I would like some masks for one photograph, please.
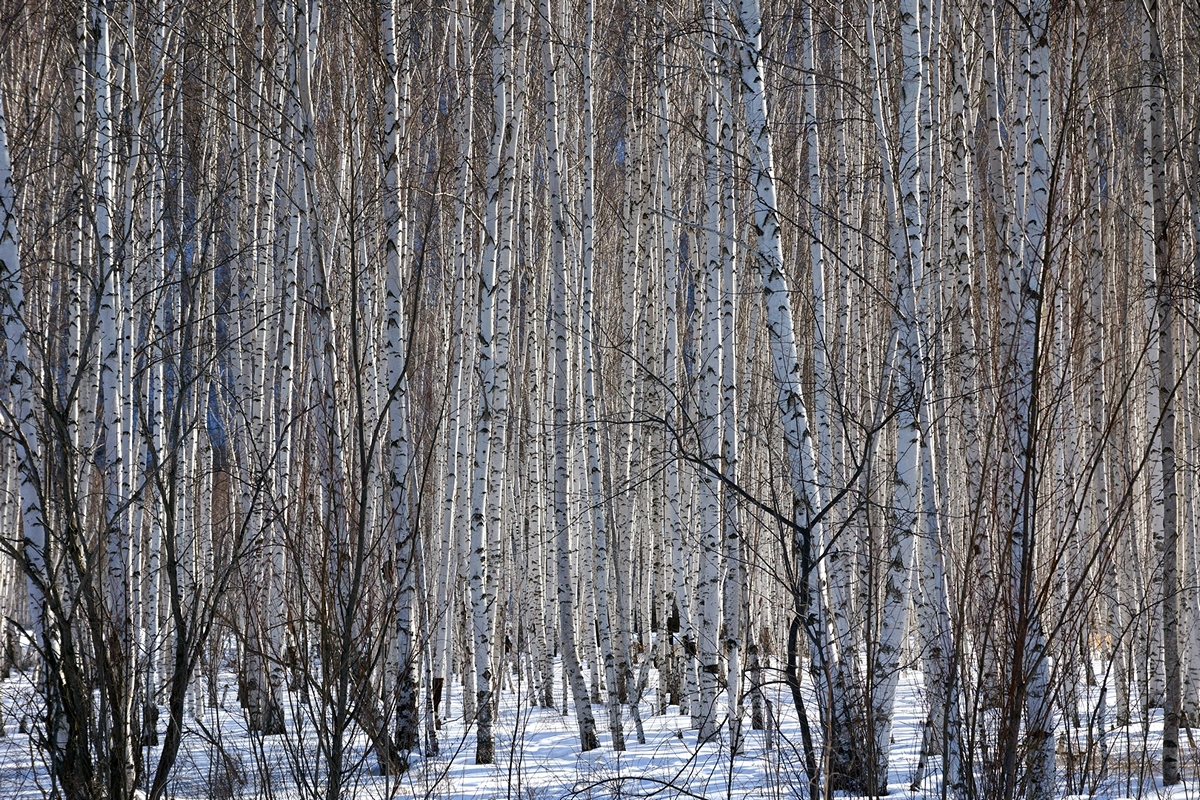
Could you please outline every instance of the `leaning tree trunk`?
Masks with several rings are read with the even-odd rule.
[[[788,466],[788,480],[797,509],[793,531],[798,561],[793,589],[796,614],[789,650],[796,654],[796,625],[800,625],[808,641],[813,673],[819,677],[818,691],[828,696],[828,687],[821,684],[828,673],[829,650],[825,632],[825,611],[820,594],[810,593],[816,542],[822,541],[824,504],[817,473],[816,455],[807,410],[800,392],[800,370],[790,298],[790,286],[784,267],[762,51],[762,22],[757,0],[739,0],[738,15],[745,34],[740,58],[747,137],[752,151],[750,170],[754,210],[753,225],[757,240],[756,261],[761,282],[773,371]],[[804,735],[805,765],[814,789],[819,779],[815,753],[810,735]],[[793,696],[801,715],[802,733],[808,727],[794,673]]]

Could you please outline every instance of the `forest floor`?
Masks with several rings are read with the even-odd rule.
[[[746,719],[744,754],[730,761],[726,729],[718,742],[698,747],[696,733],[674,706],[664,716],[651,713],[658,706],[651,690],[641,704],[646,744],[637,743],[633,722],[625,712],[626,753],[612,752],[604,706],[594,706],[602,747],[580,755],[575,717],[529,705],[528,685],[514,683],[503,690],[496,727],[496,764],[474,765],[474,730],[462,719],[461,686],[451,689],[449,711],[438,734],[440,755],[427,758],[414,756],[410,770],[400,778],[374,775],[375,760],[362,738],[352,742],[347,797],[365,800],[397,798],[477,798],[481,800],[608,800],[688,798],[759,800],[805,797],[798,718],[783,684],[771,686],[769,698],[781,716],[778,735],[769,750],[762,731],[751,731]],[[234,674],[222,670],[217,679],[215,704],[187,717],[187,730],[169,794],[178,800],[238,800],[242,798],[288,800],[321,796],[312,776],[320,773],[316,730],[293,698],[287,711],[288,733],[280,736],[250,735],[237,700]],[[1110,761],[1098,779],[1097,768],[1059,753],[1059,798],[1200,800],[1200,751],[1183,736],[1184,783],[1166,790],[1156,782],[1161,724],[1152,715],[1150,725],[1138,724],[1108,732]],[[18,673],[0,685],[4,735],[0,740],[0,800],[34,800],[50,796],[45,762],[19,728],[37,709],[28,676]],[[920,673],[904,673],[898,692],[890,758],[891,798],[940,798],[940,758],[933,758],[918,789],[911,788],[918,768],[923,706]],[[148,759],[153,764],[158,754],[150,747]]]

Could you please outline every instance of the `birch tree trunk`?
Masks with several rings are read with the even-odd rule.
[[[587,468],[587,487],[595,554],[595,598],[598,632],[608,695],[609,727],[614,751],[625,751],[621,704],[618,692],[618,678],[613,645],[613,626],[610,619],[608,570],[609,552],[606,505],[603,486],[599,443],[595,364],[593,355],[596,337],[593,311],[594,233],[594,132],[592,90],[592,43],[594,24],[594,4],[589,0],[585,8],[585,32],[583,62],[583,177],[581,259],[582,265],[581,340]],[[543,30],[542,51],[548,94],[556,92],[557,71],[553,56],[549,0],[539,0]]]
[[[721,395],[721,530],[724,573],[722,588],[722,624],[726,665],[726,700],[730,756],[740,755],[743,749],[742,648],[743,635],[742,614],[746,578],[738,497],[733,487],[738,485],[738,457],[739,411],[737,375],[737,299],[739,292],[736,247],[737,238],[735,197],[734,160],[737,144],[733,128],[732,89],[729,70],[733,67],[731,22],[727,8],[722,15],[722,35],[720,39],[721,68],[719,74],[722,103],[720,129],[722,214],[724,226],[721,241]]]
[[[874,731],[872,777],[875,790],[886,794],[892,711],[899,674],[901,640],[907,627],[913,546],[919,512],[921,432],[918,419],[925,400],[925,374],[917,298],[923,287],[923,260],[922,219],[920,202],[921,156],[918,148],[919,100],[922,90],[921,23],[916,0],[905,0],[900,9],[901,64],[898,146],[893,156],[884,109],[884,68],[876,39],[874,5],[868,5],[868,37],[876,83],[874,107],[882,161],[890,231],[889,241],[896,265],[895,290],[896,365],[893,374],[893,402],[897,410],[897,438],[894,480],[894,516],[889,525],[888,559],[871,697]]]
[[[792,591],[797,612],[789,642],[797,641],[797,625],[802,628],[808,642],[813,674],[818,676],[818,693],[828,696],[828,688],[820,682],[827,673],[828,646],[825,640],[825,611],[820,593],[812,594],[815,545],[823,540],[824,499],[817,475],[816,455],[806,408],[799,388],[800,366],[781,244],[768,107],[762,55],[762,22],[757,0],[739,0],[738,14],[745,37],[740,58],[747,137],[752,151],[750,171],[754,209],[753,229],[757,237],[756,260],[762,288],[773,370],[788,465],[788,480],[796,506],[794,534],[798,562]],[[811,782],[818,780],[812,743],[805,741],[805,757]],[[826,736],[836,739],[839,721],[834,719]],[[797,701],[802,725],[806,725],[804,711]],[[793,686],[794,700],[801,697]]]
[[[1016,643],[1009,696],[1011,707],[1004,722],[1002,759],[1004,797],[1012,796],[1017,784],[1018,732],[1022,710],[1028,763],[1028,792],[1033,800],[1053,797],[1055,752],[1053,712],[1048,657],[1037,598],[1035,562],[1037,514],[1039,347],[1044,289],[1054,290],[1055,282],[1048,266],[1049,252],[1047,234],[1050,179],[1050,98],[1048,88],[1048,2],[1029,0],[1021,7],[1028,20],[1021,51],[1021,79],[1018,89],[1015,174],[1017,207],[1020,218],[1020,246],[1004,287],[1004,335],[1012,344],[1009,374],[1012,390],[1008,435],[1012,455],[1011,489],[1015,504],[1012,512],[1011,555],[1011,605],[1016,618]]]
[[[29,360],[24,287],[19,248],[16,193],[12,178],[2,86],[0,86],[0,314],[5,340],[3,379],[10,402],[0,404],[5,427],[11,429],[15,439],[22,554],[27,582],[29,624],[37,651],[44,657],[50,657],[54,638],[48,634],[45,603],[50,581],[46,566],[46,523],[42,500],[42,465],[35,411],[34,373]],[[51,748],[62,748],[64,736],[55,706],[59,699],[47,696],[46,729]],[[54,691],[54,680],[42,676],[48,695]]]
[[[679,336],[678,305],[680,267],[678,260],[674,219],[675,209],[672,176],[669,90],[666,73],[666,41],[664,37],[658,68],[658,167],[663,218],[662,225],[662,251],[664,298],[663,371],[667,406],[664,410],[664,420],[670,436],[677,441],[682,420],[679,412],[678,367]],[[690,611],[691,603],[686,579],[679,462],[675,441],[665,461],[665,477],[672,580],[669,594],[674,606],[663,611],[669,616],[677,616],[683,652],[681,668],[684,673],[685,694],[673,698],[681,714],[688,713],[692,702],[691,693],[695,683],[695,644]]]
[[[550,263],[552,291],[551,305],[553,341],[554,508],[557,554],[557,597],[560,646],[564,678],[572,693],[580,736],[580,750],[585,753],[598,747],[595,723],[576,645],[574,613],[575,597],[571,571],[571,553],[567,501],[568,479],[567,406],[568,360],[566,326],[566,260],[564,239],[566,231],[560,162],[558,91],[557,69],[552,42],[547,38],[543,46],[543,66],[546,72],[545,101],[546,142],[552,222]]]
[[[417,656],[416,646],[417,632],[414,628],[418,544],[410,520],[408,493],[411,461],[407,390],[407,367],[408,343],[403,295],[407,266],[402,262],[407,236],[401,181],[401,149],[406,136],[409,63],[409,7],[390,2],[383,7],[382,33],[387,74],[385,117],[386,150],[384,156],[384,199],[386,292],[388,456],[390,460],[390,520],[399,581],[397,603],[397,651],[396,744],[401,752],[401,770],[407,763],[406,753],[417,746],[417,696],[414,673]]]
[[[500,532],[489,527],[486,515],[489,489],[497,491],[500,487],[489,482],[490,449],[498,444],[493,432],[497,384],[495,357],[495,332],[497,316],[497,290],[502,182],[501,173],[507,121],[506,62],[509,40],[508,6],[505,0],[496,0],[493,9],[492,77],[493,117],[492,149],[489,157],[484,251],[480,277],[478,336],[480,384],[480,408],[476,428],[474,483],[472,498],[470,575],[476,690],[476,764],[493,764],[491,658],[490,643],[492,606],[495,600],[487,590],[492,586],[487,573],[496,566],[486,562],[492,550],[491,536]]]
[[[1157,397],[1153,398],[1158,410],[1158,453],[1162,498],[1151,498],[1156,506],[1161,503],[1162,527],[1161,588],[1163,657],[1165,665],[1162,772],[1163,785],[1173,785],[1180,781],[1179,729],[1181,706],[1181,669],[1179,652],[1178,495],[1175,455],[1175,396],[1178,388],[1174,352],[1175,284],[1173,266],[1169,261],[1169,249],[1164,191],[1167,168],[1163,135],[1163,97],[1165,81],[1159,32],[1159,8],[1157,0],[1151,0],[1146,7],[1142,31],[1144,139],[1143,150],[1145,207],[1142,223],[1150,228],[1144,233],[1151,238],[1147,264],[1148,294],[1153,300],[1150,324],[1152,338],[1151,351],[1157,351]]]
[[[706,235],[700,306],[701,322],[697,419],[700,468],[698,476],[699,510],[696,540],[699,545],[699,569],[696,592],[697,605],[698,705],[693,711],[692,722],[698,729],[698,743],[714,741],[718,731],[716,718],[717,678],[719,671],[718,632],[720,620],[720,588],[719,567],[722,518],[718,480],[721,443],[720,385],[722,356],[720,334],[722,253],[722,191],[720,147],[721,99],[718,86],[721,66],[715,38],[711,33],[705,38],[710,68],[707,82],[704,197]],[[712,31],[720,24],[716,2],[709,4],[707,24]]]

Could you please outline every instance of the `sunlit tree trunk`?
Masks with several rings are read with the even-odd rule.
[[[814,676],[825,676],[829,650],[824,636],[826,612],[819,594],[810,599],[816,546],[823,538],[823,494],[818,480],[816,455],[806,407],[800,393],[800,369],[787,274],[784,268],[762,52],[762,22],[757,0],[738,0],[738,15],[745,34],[740,60],[747,140],[751,149],[750,176],[753,200],[753,228],[758,240],[755,259],[761,281],[774,380],[781,417],[789,486],[796,504],[794,536],[798,556],[793,591],[796,614],[790,649],[795,654],[798,624],[807,638]],[[802,730],[807,771],[812,781],[818,779],[812,738]],[[818,691],[827,695],[828,688],[818,683]],[[793,686],[793,697],[799,703],[801,697]]]
[[[554,514],[557,552],[557,595],[560,651],[562,655],[564,680],[569,684],[574,703],[580,737],[580,751],[587,752],[598,747],[595,723],[576,645],[574,613],[575,595],[571,571],[570,529],[567,504],[568,472],[567,414],[568,410],[568,353],[566,309],[566,265],[565,242],[566,225],[560,161],[557,65],[552,41],[544,44],[546,148],[549,176],[550,210],[552,217],[550,273],[553,346]]]
[[[625,751],[621,704],[617,690],[618,680],[613,644],[614,627],[610,619],[609,578],[609,533],[607,527],[607,504],[603,487],[598,424],[596,367],[594,361],[595,339],[593,274],[594,270],[594,131],[592,89],[592,41],[594,25],[594,3],[588,2],[585,10],[586,24],[583,58],[583,159],[582,234],[580,249],[582,270],[581,327],[580,333],[583,380],[585,436],[586,440],[588,505],[594,539],[596,616],[606,685],[609,693],[608,702],[609,727],[614,751]],[[542,55],[548,82],[555,79],[556,71],[552,53],[549,0],[541,0],[540,7],[543,28]],[[556,91],[548,85],[547,92]]]
[[[1035,570],[1037,510],[1039,379],[1038,361],[1043,291],[1056,289],[1048,264],[1047,224],[1049,211],[1050,165],[1049,153],[1050,124],[1048,3],[1043,0],[1030,0],[1021,9],[1029,21],[1020,47],[1021,69],[1017,94],[1015,179],[1020,238],[1012,269],[1004,276],[1002,335],[1011,354],[1007,379],[1011,384],[1007,428],[1012,467],[1011,490],[1014,503],[1010,541],[1010,602],[1015,621],[1016,643],[1008,695],[1011,706],[1003,723],[1003,796],[1010,797],[1017,784],[1018,747],[1026,752],[1029,796],[1034,800],[1052,797],[1054,786],[1055,742],[1052,697],[1045,635],[1042,629]],[[1018,733],[1023,712],[1024,730]]]
[[[707,76],[704,192],[704,221],[705,241],[701,293],[697,300],[700,317],[700,346],[698,371],[697,438],[701,465],[698,472],[699,511],[695,538],[699,546],[699,569],[696,588],[697,613],[698,703],[692,714],[692,723],[698,730],[698,742],[707,743],[717,736],[716,704],[719,667],[718,632],[720,621],[720,539],[722,527],[721,495],[719,483],[721,446],[720,382],[722,357],[720,335],[722,250],[721,133],[721,98],[719,86],[721,66],[715,38],[710,33],[705,42],[710,69]],[[715,3],[710,3],[707,24],[710,30],[719,25]]]
[[[665,401],[664,420],[671,439],[665,465],[666,504],[672,581],[668,596],[672,601],[673,608],[662,609],[665,615],[678,617],[678,635],[683,651],[680,667],[684,674],[684,694],[673,698],[681,714],[688,713],[693,700],[691,695],[695,682],[695,644],[692,626],[690,597],[686,577],[683,525],[681,507],[680,467],[677,451],[682,415],[679,405],[678,372],[679,333],[678,306],[680,266],[678,260],[674,215],[675,211],[672,177],[669,88],[666,75],[666,42],[664,38],[658,66],[657,90],[658,94],[658,175],[663,213],[662,226],[663,302],[663,366]]]
[[[724,563],[721,604],[726,676],[725,680],[730,754],[737,755],[743,751],[742,719],[744,711],[742,685],[743,609],[746,574],[738,497],[734,488],[738,483],[739,410],[737,372],[737,301],[738,295],[736,188],[734,174],[737,145],[733,127],[733,108],[730,69],[733,65],[731,21],[727,10],[722,16],[720,87],[722,96],[719,146],[721,153],[721,193],[723,228],[721,243],[721,329],[720,333],[721,363],[721,469],[723,478],[720,491],[722,556]]]
[[[406,251],[406,194],[402,187],[402,147],[406,137],[409,69],[409,6],[389,2],[383,6],[382,33],[387,80],[385,94],[384,213],[384,263],[386,287],[387,387],[386,409],[388,418],[389,510],[398,581],[396,663],[398,669],[396,705],[396,746],[405,754],[417,746],[417,697],[415,678],[417,632],[414,628],[419,546],[410,518],[408,481],[412,459],[408,417],[407,378],[408,343],[404,288],[408,270],[403,258]]]
[[[488,524],[489,492],[500,491],[500,484],[492,480],[489,468],[493,458],[500,459],[504,453],[490,454],[499,443],[494,431],[498,387],[496,369],[496,331],[499,306],[497,290],[501,228],[505,134],[508,121],[506,59],[509,48],[508,4],[503,0],[497,0],[493,7],[492,36],[492,71],[493,127],[488,167],[484,249],[480,276],[478,337],[480,385],[480,404],[477,418],[471,524],[470,576],[474,649],[477,747],[475,763],[486,764],[494,761],[492,726],[491,620],[495,598],[488,592],[494,585],[488,573],[499,566],[487,563],[494,550],[490,539],[500,532]]]
[[[868,38],[875,81],[874,110],[884,176],[884,188],[890,228],[889,242],[895,263],[894,294],[897,303],[894,319],[896,346],[892,388],[898,427],[893,482],[893,518],[889,523],[887,566],[871,694],[873,721],[873,788],[886,793],[893,704],[899,675],[901,641],[907,627],[913,547],[919,513],[921,432],[918,419],[925,400],[925,367],[923,359],[918,298],[923,286],[922,208],[920,204],[921,156],[918,146],[922,73],[920,18],[916,0],[905,0],[900,11],[901,66],[898,103],[899,139],[893,146],[887,122],[885,68],[880,56],[873,3],[868,8]]]

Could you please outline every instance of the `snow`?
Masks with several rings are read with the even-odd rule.
[[[495,729],[497,764],[474,765],[474,734],[462,718],[460,686],[451,687],[450,714],[439,732],[441,755],[427,759],[415,755],[410,770],[401,778],[374,775],[375,762],[362,737],[353,739],[347,760],[356,767],[348,781],[345,797],[366,800],[405,797],[495,800],[590,800],[643,797],[760,800],[806,797],[798,723],[787,689],[781,682],[770,685],[768,695],[782,721],[775,748],[768,750],[762,731],[751,731],[746,719],[744,754],[730,761],[724,728],[719,742],[699,746],[687,718],[671,706],[666,715],[653,715],[657,702],[651,689],[641,704],[647,743],[638,744],[626,712],[627,753],[614,753],[603,725],[606,716],[601,707],[594,708],[600,731],[601,748],[580,755],[574,715],[564,718],[559,710],[529,707],[529,687],[515,682],[504,690]],[[288,734],[268,738],[248,733],[244,714],[237,704],[234,674],[222,671],[214,705],[190,705],[183,745],[169,793],[176,800],[311,797],[320,787],[315,729],[295,696],[288,696]],[[1200,785],[1194,779],[1167,790],[1154,783],[1161,716],[1150,723],[1109,732],[1111,773],[1092,794],[1062,794],[1063,800],[1079,798],[1181,800],[1200,797]],[[46,767],[27,734],[18,732],[18,723],[38,710],[28,675],[16,672],[0,686],[6,736],[0,740],[0,790],[3,800],[45,798],[49,786]],[[939,798],[940,760],[933,757],[920,791],[912,791],[924,712],[919,672],[904,672],[898,689],[889,780],[892,798]],[[1183,764],[1185,779],[1196,773],[1200,760],[1185,736]],[[1065,759],[1059,755],[1059,787],[1065,791]],[[160,735],[165,727],[165,712],[160,719]],[[148,763],[156,763],[152,747]]]

